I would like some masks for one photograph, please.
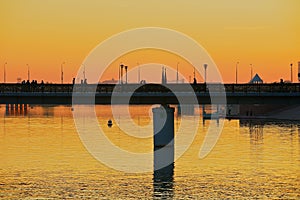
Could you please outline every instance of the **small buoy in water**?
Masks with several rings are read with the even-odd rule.
[[[112,120],[109,119],[107,125],[109,126],[107,127],[112,127],[113,123],[112,124]]]

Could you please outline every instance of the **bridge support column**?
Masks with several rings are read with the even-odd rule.
[[[174,113],[175,109],[165,105],[163,106],[158,107],[152,109],[153,115],[154,138],[154,171],[163,169],[164,168],[171,166],[174,164]]]
[[[161,198],[172,199],[174,195],[173,188],[174,164],[174,113],[175,109],[165,105],[152,109],[153,115],[154,139],[154,167],[153,178],[154,198]]]

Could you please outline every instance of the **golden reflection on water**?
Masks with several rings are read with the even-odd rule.
[[[226,120],[222,134],[217,144],[209,155],[203,159],[198,158],[199,151],[209,124],[218,122],[208,120],[200,123],[197,136],[188,151],[176,161],[174,169],[168,171],[170,177],[160,179],[166,182],[159,182],[152,172],[140,174],[130,174],[116,171],[107,167],[93,158],[83,146],[75,129],[71,108],[67,106],[35,106],[27,109],[27,113],[14,111],[5,112],[5,105],[0,106],[0,198],[16,199],[21,198],[74,198],[133,199],[137,198],[150,199],[157,197],[165,197],[177,199],[190,198],[260,198],[271,199],[278,198],[285,199],[290,198],[295,199],[300,198],[300,124],[293,122],[273,122]],[[148,152],[153,150],[152,138],[141,139],[126,135],[118,128],[117,123],[128,123],[128,119],[121,116],[113,118],[109,106],[96,106],[96,112],[98,117],[99,125],[104,129],[107,136],[114,144],[129,151],[140,152]],[[129,111],[134,122],[141,127],[132,130],[133,133],[138,134],[143,132],[152,133],[152,128],[149,117],[151,106],[132,106]],[[180,117],[175,117],[175,131],[180,124]],[[108,119],[114,119],[112,128],[106,127]],[[189,123],[196,123],[194,116],[188,116]]]

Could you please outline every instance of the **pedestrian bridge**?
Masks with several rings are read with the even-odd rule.
[[[211,104],[211,96],[214,100],[214,103],[223,104],[225,95],[227,104],[267,104],[290,105],[300,104],[300,83],[294,83],[254,84],[221,84],[214,83],[210,84],[168,84],[164,85],[156,84],[124,84],[120,85],[108,84],[76,84],[76,88],[71,84],[0,84],[0,104],[72,104],[72,94],[83,101],[78,101],[78,103],[82,102],[86,102],[85,99],[94,99],[87,103],[104,104],[111,104],[112,95],[114,99],[114,103],[121,104],[126,104],[129,102],[125,99],[130,99],[129,104],[178,104],[178,98],[183,99],[185,103],[194,103],[191,97],[196,97],[199,104]],[[188,92],[186,88],[192,88]]]

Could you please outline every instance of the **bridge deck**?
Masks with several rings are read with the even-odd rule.
[[[226,99],[228,104],[300,104],[300,84],[295,83],[293,84],[224,84],[198,84],[194,85],[184,84],[167,84],[166,87],[158,84],[146,84],[142,85],[134,84],[115,85],[109,84],[100,84],[96,85],[90,84],[79,84],[75,87],[71,84],[0,84],[0,104],[28,103],[29,104],[72,104],[72,99],[73,89],[76,90],[76,95],[84,99],[95,95],[94,100],[96,104],[111,104],[111,96],[114,95],[115,102],[122,104],[127,104],[126,99],[130,99],[129,104],[178,104],[178,98],[183,98],[187,104],[191,98],[196,96],[200,104],[211,104],[211,96],[216,103],[224,103],[222,97],[226,94]],[[190,91],[185,90],[189,87],[191,87]],[[226,93],[224,93],[225,88]]]

